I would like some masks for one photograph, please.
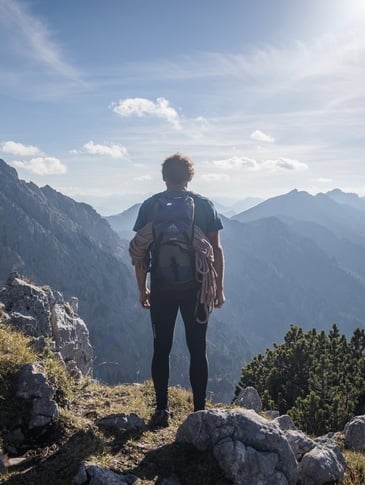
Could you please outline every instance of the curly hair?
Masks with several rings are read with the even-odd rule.
[[[162,170],[163,180],[166,181],[167,180],[177,185],[189,182],[192,180],[194,173],[193,162],[186,156],[180,153],[175,153],[164,160],[162,164]]]

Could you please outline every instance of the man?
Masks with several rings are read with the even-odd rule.
[[[208,378],[208,366],[206,354],[206,336],[208,315],[213,306],[220,309],[225,300],[223,289],[224,259],[219,233],[223,226],[212,202],[204,197],[187,191],[187,187],[194,174],[193,164],[186,156],[176,153],[165,160],[162,165],[162,175],[166,186],[166,190],[147,199],[141,206],[134,228],[137,234],[131,242],[130,251],[135,270],[139,293],[139,301],[143,308],[150,310],[154,340],[154,350],[152,362],[152,375],[156,396],[156,410],[150,421],[153,426],[168,426],[169,412],[168,399],[169,357],[172,345],[175,322],[179,308],[184,322],[187,343],[190,354],[190,380],[193,392],[194,412],[205,408],[206,391]],[[190,196],[193,200],[194,245],[196,252],[196,260],[202,261],[209,270],[201,270],[201,277],[179,285],[162,285],[156,275],[158,263],[154,262],[153,251],[151,269],[151,292],[148,287],[146,278],[149,267],[146,263],[146,253],[150,253],[155,233],[152,228],[156,214],[156,205],[160,196],[169,201]],[[199,272],[200,265],[196,264]]]

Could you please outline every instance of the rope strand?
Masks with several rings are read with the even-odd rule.
[[[213,310],[217,287],[216,278],[217,280],[217,273],[214,267],[214,254],[213,247],[199,227],[195,225],[192,244],[195,250],[195,267],[198,279],[201,283],[201,290],[197,305],[202,305],[205,315],[205,319],[198,318],[198,307],[196,310],[196,321],[203,324],[207,323],[210,314]],[[146,271],[148,270],[148,252],[153,240],[152,223],[148,223],[138,231],[130,243],[129,250],[133,265]]]

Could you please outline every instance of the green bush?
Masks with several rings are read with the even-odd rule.
[[[365,407],[365,329],[356,329],[349,341],[339,331],[335,324],[327,335],[324,331],[318,332],[314,329],[306,332],[292,324],[281,345],[275,344],[273,349],[267,349],[264,355],[260,354],[242,369],[240,382],[235,391],[236,397],[242,387],[254,386],[261,396],[264,409],[275,408],[282,414],[290,414],[297,425],[307,433],[317,435],[332,431],[341,430],[346,422],[356,414],[363,414]]]

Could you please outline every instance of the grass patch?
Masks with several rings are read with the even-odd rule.
[[[344,454],[345,456],[347,467],[345,478],[343,485],[356,485],[365,484],[365,457],[364,453],[356,452],[345,450]]]
[[[142,484],[149,485],[160,483],[162,479],[175,475],[183,485],[228,485],[232,483],[222,474],[211,452],[199,452],[193,446],[175,442],[176,430],[193,410],[192,393],[179,387],[170,388],[169,397],[172,416],[169,427],[156,430],[146,429],[139,433],[104,433],[96,426],[96,420],[113,413],[136,414],[147,422],[154,410],[155,398],[152,382],[148,381],[141,384],[127,384],[112,386],[103,385],[90,378],[84,378],[78,381],[73,380],[58,360],[48,349],[42,357],[49,380],[59,388],[57,399],[60,405],[60,420],[45,430],[42,436],[29,445],[25,455],[29,459],[26,463],[10,469],[10,473],[0,476],[0,483],[35,485],[58,485],[71,484],[81,462],[94,463],[119,473],[132,473],[140,478]],[[9,399],[14,375],[23,365],[41,359],[30,348],[31,339],[0,323],[0,428],[10,422],[14,426],[21,417],[21,410],[17,409],[15,401]],[[365,482],[365,454],[345,451],[347,466],[346,476],[343,485],[359,485]],[[214,406],[208,402],[207,408]]]
[[[31,339],[21,333],[14,330],[11,326],[1,323],[0,324],[0,375],[4,385],[8,384],[5,379],[19,370],[24,364],[37,361],[37,356],[31,347]]]

